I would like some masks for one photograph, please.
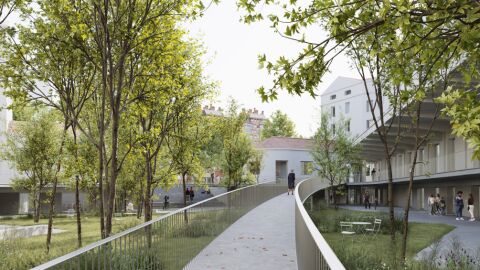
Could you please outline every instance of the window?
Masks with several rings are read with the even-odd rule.
[[[335,113],[336,115],[335,110],[335,106],[332,106],[331,109],[331,116],[334,117],[335,117]]]
[[[330,100],[332,100],[336,99],[336,95],[331,95],[330,98]]]
[[[313,162],[311,161],[301,161],[301,174],[304,175],[309,175],[313,174]]]
[[[366,112],[370,112],[370,105],[368,99],[366,102]]]
[[[366,120],[366,129],[369,129],[370,127],[370,120]]]
[[[345,93],[345,95],[350,95],[351,94],[351,90],[346,90]]]
[[[346,102],[345,105],[345,114],[348,114],[350,111],[350,102]]]
[[[350,120],[346,121],[346,128],[349,133],[350,131]]]
[[[335,136],[335,124],[332,124],[331,126],[332,132]]]

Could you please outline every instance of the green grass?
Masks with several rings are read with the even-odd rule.
[[[54,218],[54,228],[66,231],[52,236],[51,249],[49,254],[46,254],[46,235],[37,236],[26,238],[20,238],[12,240],[0,240],[0,269],[27,269],[70,252],[77,249],[77,230],[75,218]],[[100,224],[99,217],[82,217],[82,241],[84,246],[101,239],[100,232]],[[139,219],[131,217],[115,217],[112,222],[113,224],[113,233],[117,233],[138,224],[142,223],[143,219]],[[48,224],[48,219],[41,219],[39,223],[35,224],[32,219],[28,219],[20,218],[22,219],[0,220],[0,224],[7,225],[25,226],[43,224]]]
[[[151,228],[151,246],[148,248],[148,234],[146,229],[138,230],[127,237],[128,246],[123,238],[113,242],[109,245],[105,245],[100,249],[96,249],[85,253],[73,260],[61,265],[59,269],[71,269],[70,262],[76,266],[80,265],[82,269],[102,269],[106,268],[117,269],[181,269],[189,262],[207,245],[235,221],[249,210],[247,209],[232,209],[228,210],[216,210],[196,212],[188,212],[188,222],[185,221],[183,212],[176,213],[168,218],[156,223]],[[48,261],[77,249],[76,222],[74,218],[56,218],[53,227],[67,231],[62,233],[52,235],[52,248],[48,255],[45,251],[46,235],[34,237],[0,241],[0,269],[27,269]],[[82,221],[82,237],[84,246],[100,239],[99,226],[99,217],[84,217]],[[142,222],[134,217],[122,217],[113,219],[113,233],[119,232]],[[17,219],[0,221],[0,224],[17,225],[33,225],[33,220]],[[48,220],[41,220],[40,224],[46,224]]]
[[[401,220],[397,219],[395,223],[397,228],[396,241],[392,242],[390,238],[389,231],[388,217],[386,213],[356,211],[344,209],[334,209],[322,207],[320,209],[310,212],[311,217],[329,244],[338,256],[347,269],[369,270],[374,269],[395,269],[394,266],[398,260],[400,252],[402,234],[400,234],[401,225]],[[444,235],[454,229],[453,226],[442,224],[410,223],[407,245],[407,260],[412,261],[414,256],[420,251],[438,240]],[[374,218],[378,218],[382,219],[382,229],[375,239],[370,236],[364,239],[363,235],[345,236],[342,242],[342,236],[339,231],[339,221],[368,221],[372,222]]]

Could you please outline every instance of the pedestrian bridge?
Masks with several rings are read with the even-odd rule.
[[[33,269],[131,269],[168,270],[181,269],[190,270],[221,269],[260,269],[297,269],[301,270],[322,269],[345,269],[319,232],[308,215],[302,203],[314,193],[326,187],[325,183],[319,179],[313,178],[302,181],[297,185],[294,196],[286,194],[286,183],[272,182],[249,186],[219,195],[142,224],[92,244],[39,266]]]

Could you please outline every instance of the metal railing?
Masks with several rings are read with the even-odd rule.
[[[192,260],[198,253],[227,228],[245,214],[262,203],[285,192],[286,184],[278,182],[269,182],[245,187],[216,196],[178,210],[156,219],[139,225],[50,261],[34,268],[34,270],[47,269],[145,269],[153,270],[188,269]]]
[[[295,193],[295,234],[296,242],[297,262],[299,270],[327,270],[331,269],[336,270],[345,270],[345,268],[329,245],[320,233],[304,207],[304,202],[314,193],[327,187],[326,183],[317,178],[310,178],[301,182],[296,186]]]

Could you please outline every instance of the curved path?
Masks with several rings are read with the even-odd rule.
[[[297,270],[295,242],[295,230],[294,211],[295,203],[294,196],[283,194],[272,199],[260,205],[242,217],[214,240],[192,260],[190,264],[184,269],[203,270],[211,269],[226,270],[253,270],[257,269],[270,270]]]

